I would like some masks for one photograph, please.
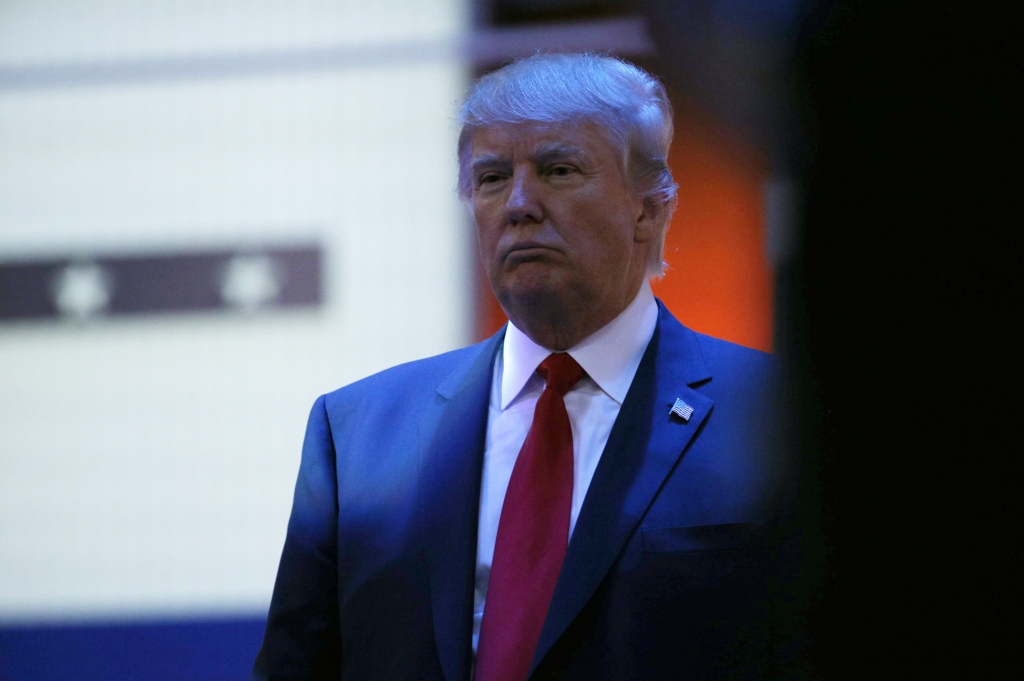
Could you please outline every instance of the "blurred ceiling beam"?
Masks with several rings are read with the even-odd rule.
[[[655,50],[642,15],[606,19],[475,30],[462,39],[354,46],[350,45],[277,51],[47,64],[0,67],[0,91],[139,83],[319,71],[438,60],[463,59],[476,68],[487,68],[538,52],[573,52],[590,51],[636,57],[651,55]]]

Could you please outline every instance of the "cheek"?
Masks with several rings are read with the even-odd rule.
[[[627,213],[607,207],[588,211],[578,223],[579,237],[584,248],[594,257],[604,262],[614,262],[622,259],[629,250],[633,240],[633,234]]]
[[[479,249],[481,256],[486,264],[493,259],[497,250],[497,245],[501,235],[501,231],[499,225],[495,222],[493,218],[486,213],[474,210],[474,218]]]
[[[492,231],[493,220],[490,211],[488,211],[486,204],[480,200],[476,200],[472,205],[472,213],[475,225],[478,233],[482,240],[487,232]]]

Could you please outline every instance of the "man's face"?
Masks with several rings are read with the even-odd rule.
[[[480,129],[473,134],[470,173],[472,184],[472,207],[477,226],[482,259],[496,296],[515,323],[529,333],[531,316],[557,315],[580,316],[583,323],[597,324],[589,333],[610,321],[632,301],[645,274],[647,251],[653,231],[641,197],[630,188],[619,153],[596,124],[579,124],[502,126]]]

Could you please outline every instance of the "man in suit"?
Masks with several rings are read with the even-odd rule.
[[[289,526],[263,644],[253,673],[256,679],[417,679],[501,681],[552,679],[758,678],[777,672],[781,631],[772,612],[780,594],[775,527],[784,487],[772,411],[774,375],[769,355],[688,331],[654,298],[647,277],[661,274],[663,242],[676,191],[665,160],[672,135],[671,108],[660,82],[631,64],[595,55],[545,55],[522,60],[485,77],[473,88],[461,112],[460,194],[471,205],[489,281],[510,322],[500,333],[478,345],[390,369],[317,399],[310,416]]]

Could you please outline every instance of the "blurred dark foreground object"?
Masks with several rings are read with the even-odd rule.
[[[823,567],[811,601],[812,650],[821,678],[1002,679],[1019,672],[1019,618],[1009,574],[1019,560],[1019,512],[1012,501],[1020,488],[1019,423],[1012,321],[1017,315],[1020,237],[1009,197],[1021,187],[1016,105],[1011,106],[1021,5],[960,4],[955,11],[933,4],[838,2],[815,6],[795,56],[799,103],[809,144],[802,172],[806,197],[802,243],[794,260],[779,272],[780,307],[788,327],[783,349],[795,366],[801,405],[800,433],[809,491],[817,496],[824,539],[811,557]]]

